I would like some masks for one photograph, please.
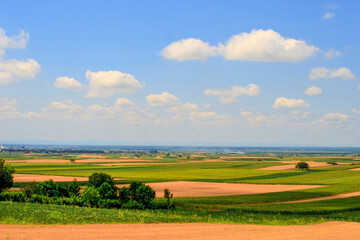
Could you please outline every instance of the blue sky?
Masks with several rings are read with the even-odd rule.
[[[360,34],[358,30],[360,23],[360,3],[356,1],[161,1],[152,2],[148,1],[16,1],[0,1],[0,141],[4,143],[22,142],[127,144],[269,146],[359,146],[360,134],[360,59]]]

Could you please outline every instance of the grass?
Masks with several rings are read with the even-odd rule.
[[[155,155],[149,156],[141,156],[141,160],[151,160],[155,162],[175,162],[180,164],[152,165],[101,166],[90,163],[69,163],[25,163],[21,163],[21,159],[44,158],[70,159],[65,155],[35,155],[7,154],[1,153],[0,157],[11,160],[20,160],[16,163],[11,163],[17,173],[50,175],[77,176],[87,177],[96,172],[108,173],[114,177],[125,178],[117,183],[128,183],[134,180],[143,182],[180,181],[179,180],[230,183],[273,184],[305,184],[322,185],[326,187],[285,192],[248,195],[213,197],[199,197],[175,198],[177,208],[173,210],[117,210],[82,208],[24,203],[0,202],[0,223],[5,224],[78,224],[101,223],[152,223],[169,222],[173,223],[200,222],[223,223],[242,223],[279,225],[298,224],[309,224],[335,220],[360,222],[360,198],[356,197],[315,202],[284,204],[275,204],[281,202],[335,195],[349,192],[360,191],[360,171],[349,171],[349,169],[360,167],[356,165],[351,165],[313,169],[309,171],[290,170],[286,171],[256,170],[257,169],[281,164],[263,159],[258,162],[256,158],[240,159],[227,159],[223,162],[204,162],[202,157],[198,158],[196,163],[190,163],[184,158],[163,156],[163,159],[156,159]],[[330,161],[339,162],[360,162],[351,158],[290,158],[285,158],[280,160]],[[118,155],[110,154],[104,160],[118,158]],[[213,155],[208,158],[215,159],[217,155]],[[271,161],[276,161],[275,156]],[[127,162],[131,162],[130,158]]]

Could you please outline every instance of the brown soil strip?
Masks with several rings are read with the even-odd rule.
[[[174,194],[174,197],[197,197],[220,196],[245,195],[252,194],[256,194],[278,192],[289,191],[314,188],[323,187],[322,185],[281,185],[259,184],[248,184],[226,183],[195,182],[183,181],[177,181],[173,182],[148,183],[145,185],[148,185],[156,191],[156,197],[163,197],[163,192],[166,187]],[[118,185],[118,187],[129,186],[127,185]]]
[[[310,199],[298,200],[286,202],[280,202],[283,203],[293,203],[310,202],[326,200],[336,199],[345,198],[351,197],[360,196],[360,192],[351,192],[353,193],[349,193],[336,195],[324,197],[314,198]]]
[[[76,158],[75,163],[87,163],[114,162],[151,162],[151,160],[141,160],[127,159],[129,160],[123,159],[98,159],[94,158],[96,159],[77,159]],[[70,160],[58,159],[34,159],[30,160],[13,160],[5,161],[8,163],[71,163],[71,161]]]
[[[299,161],[279,161],[279,163],[285,163],[289,165],[281,165],[268,167],[257,169],[258,170],[294,170],[296,169],[295,166]],[[334,165],[328,164],[325,162],[307,162],[309,165],[310,169],[313,168],[319,168],[332,167],[336,167],[345,165],[349,165],[351,163],[338,163],[338,165]],[[287,163],[292,163],[291,165]]]
[[[25,174],[13,174],[14,178],[14,182],[18,183],[21,182],[34,182],[32,181],[39,182],[46,181],[51,179],[56,182],[71,182],[75,177],[77,180],[78,181],[88,181],[88,179],[87,177],[83,177],[63,176],[59,176],[45,175]]]
[[[193,239],[200,240],[222,240],[235,239],[248,240],[253,239],[270,240],[301,240],[305,239],[310,240],[333,240],[337,239],[346,240],[360,239],[360,223],[348,222],[328,222],[319,224],[311,225],[278,226],[256,225],[239,225],[195,223],[181,224],[121,224],[99,225],[18,225],[0,225],[0,239],[23,240],[46,240],[50,239],[63,240],[96,240],[100,239],[145,240],[165,240],[169,239],[184,240],[189,240]]]
[[[348,169],[350,170],[355,171],[360,171],[360,168],[356,168],[352,169]]]

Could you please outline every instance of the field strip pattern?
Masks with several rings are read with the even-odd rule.
[[[108,239],[129,239],[133,240],[162,239],[206,239],[210,240],[237,239],[247,240],[254,239],[268,240],[272,239],[281,240],[289,239],[296,240],[304,239],[311,240],[331,240],[340,239],[345,240],[350,239],[352,240],[360,238],[360,223],[346,222],[329,222],[312,225],[282,226],[252,225],[200,224],[196,223],[178,224],[121,224],[99,225],[47,225],[43,226],[35,225],[0,225],[0,239],[23,240],[23,239],[32,240],[46,240],[50,239],[65,240],[76,240],[85,239],[89,240]]]
[[[224,183],[202,182],[178,181],[172,182],[145,183],[156,191],[156,197],[162,197],[164,189],[167,188],[174,194],[174,197],[198,197],[221,196],[243,195],[269,193],[289,191],[316,188],[323,187],[323,185],[287,185],[273,184],[275,185],[267,184],[254,184],[232,183]],[[129,185],[116,185],[119,187],[127,186]]]
[[[280,202],[283,203],[295,203],[310,202],[326,200],[336,199],[347,198],[351,197],[360,196],[360,192],[353,192],[351,193],[342,194],[336,195],[323,197],[308,199],[299,200],[284,202]]]

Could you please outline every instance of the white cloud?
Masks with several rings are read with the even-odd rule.
[[[183,39],[172,43],[166,47],[162,50],[161,55],[166,58],[180,61],[191,60],[200,60],[207,59],[208,57],[217,55],[217,51],[218,51],[217,47],[210,46],[208,42],[203,42],[202,40],[191,38]]]
[[[349,119],[351,117],[349,116],[344,114],[338,113],[327,113],[329,114],[325,114],[323,117],[323,119],[339,120],[345,121]]]
[[[19,34],[19,35],[11,37],[6,36],[6,33],[4,29],[0,28],[0,57],[3,55],[5,55],[5,50],[3,49],[17,48],[24,49],[26,46],[29,39],[29,34],[24,32],[23,29]]]
[[[332,49],[328,50],[328,51],[324,53],[325,58],[332,59],[336,57],[338,57],[342,56],[342,52],[338,51],[333,50],[335,49]]]
[[[304,93],[307,95],[317,96],[322,94],[322,89],[319,87],[313,86],[311,87],[307,89],[306,89]]]
[[[126,73],[122,73],[118,71],[105,71],[91,72],[89,69],[86,73],[86,78],[90,81],[89,86],[89,91],[86,97],[97,98],[103,98],[110,97],[118,93],[129,93],[137,91],[145,86],[145,83],[141,84],[138,80],[135,79],[133,75]]]
[[[131,106],[129,105],[134,105],[134,102],[133,102],[126,98],[119,98],[116,100],[116,104],[119,105],[126,105]]]
[[[150,106],[159,106],[174,105],[178,104],[178,98],[171,94],[166,92],[161,93],[163,94],[149,94],[146,98],[147,101]]]
[[[323,19],[329,19],[334,17],[335,15],[335,14],[331,12],[327,12],[323,15]]]
[[[213,120],[218,118],[219,116],[214,112],[191,112],[190,114],[190,118],[193,120]]]
[[[216,96],[220,97],[218,99],[221,104],[229,104],[236,103],[237,101],[236,97],[239,97],[243,95],[252,96],[256,96],[260,94],[260,91],[258,86],[254,84],[250,84],[245,87],[239,86],[233,86],[232,85],[231,90],[223,89],[207,89],[204,91],[204,95],[207,96]]]
[[[360,90],[360,85],[358,85],[357,89]]]
[[[54,83],[54,86],[58,88],[68,89],[75,90],[80,90],[82,88],[82,84],[73,78],[65,77],[58,77]]]
[[[347,68],[343,67],[336,69],[329,69],[325,67],[318,67],[320,68],[315,68],[311,70],[309,77],[311,80],[322,79],[339,78],[342,80],[350,80],[355,78],[355,75]]]
[[[297,108],[306,107],[310,106],[310,104],[305,102],[303,99],[290,99],[283,97],[281,97],[276,99],[273,106],[275,109],[290,108]]]
[[[299,40],[291,38],[285,38],[278,33],[270,29],[268,30],[261,30],[254,30],[250,33],[241,33],[231,37],[224,47],[223,52],[224,57],[229,60],[238,60],[261,61],[297,62],[313,56],[320,50],[316,47],[309,45],[303,40]]]
[[[199,109],[198,105],[193,103],[185,103],[179,106],[175,106],[171,107],[165,111],[169,112],[183,112],[198,111]]]
[[[37,61],[36,61],[32,59],[29,59],[25,61],[14,60],[10,60],[0,61],[0,84],[9,84],[17,81],[20,79],[28,79],[35,78],[40,72],[40,68],[41,68]]]
[[[24,118],[32,118],[36,117],[39,118],[43,115],[32,112],[24,113],[19,112],[17,108],[18,108],[19,105],[17,101],[13,99],[11,100],[7,98],[0,98],[0,119],[5,119]]]
[[[253,113],[248,111],[241,111],[240,115],[241,113],[241,116],[246,117],[252,117],[253,115]]]
[[[265,30],[259,29],[261,30],[254,30],[250,33],[242,33],[233,36],[224,44],[218,44],[218,46],[210,46],[209,43],[194,38],[184,39],[172,43],[162,50],[161,55],[166,58],[180,61],[191,60],[201,60],[213,56],[222,56],[226,59],[231,60],[262,61],[297,62],[313,56],[320,50],[316,47],[308,44],[303,40],[299,40],[291,38],[286,38],[271,29]]]
[[[353,108],[352,111],[354,113],[360,114],[360,109]]]
[[[322,124],[319,126],[325,127],[335,123],[342,123],[349,120],[350,118],[350,116],[344,114],[338,113],[330,113],[323,115],[323,117],[317,120],[312,122],[312,124]]]

